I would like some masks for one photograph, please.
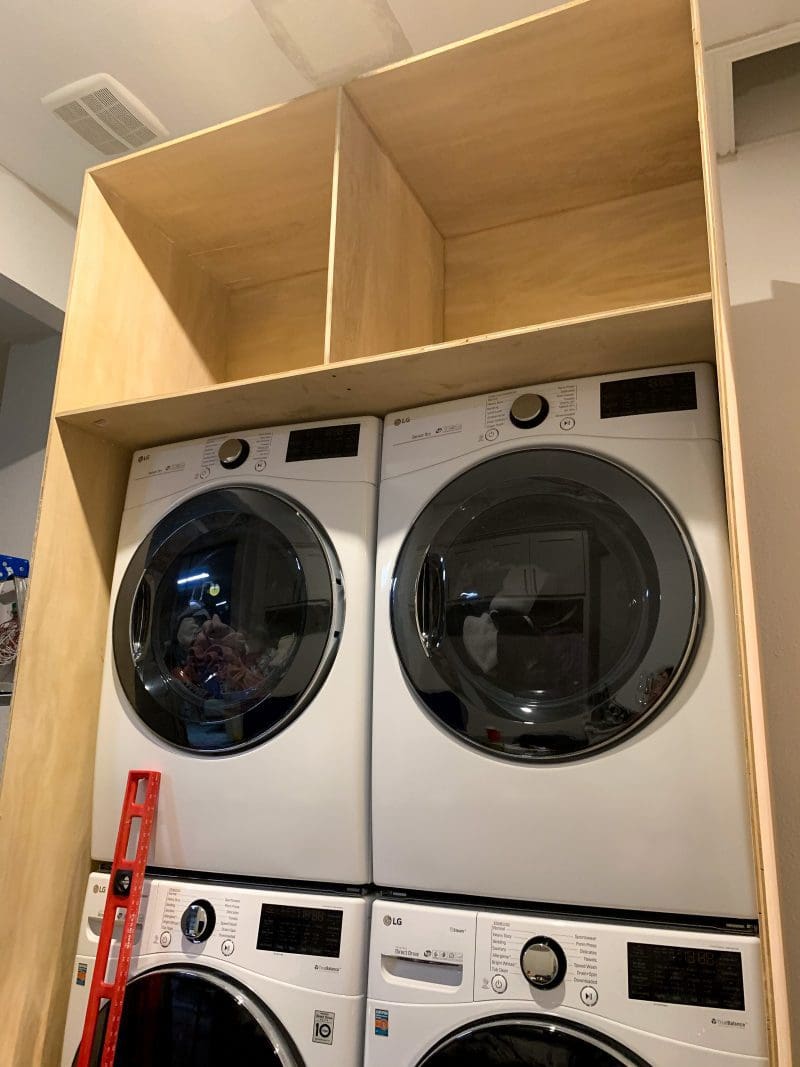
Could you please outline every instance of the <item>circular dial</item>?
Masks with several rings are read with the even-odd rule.
[[[519,428],[533,428],[543,422],[549,411],[549,406],[546,398],[538,394],[526,393],[518,396],[513,402],[510,409],[510,421]]]
[[[218,451],[218,456],[220,464],[227,469],[234,469],[242,465],[248,457],[250,450],[249,444],[245,439],[231,438],[222,443]]]
[[[543,989],[554,988],[563,981],[567,968],[566,957],[561,947],[554,939],[544,936],[531,938],[523,947],[520,958],[520,964],[524,977],[534,988]]]
[[[187,940],[193,943],[200,943],[206,941],[212,935],[216,921],[216,917],[214,909],[210,902],[202,899],[198,899],[190,904],[184,912],[181,918],[181,929]]]

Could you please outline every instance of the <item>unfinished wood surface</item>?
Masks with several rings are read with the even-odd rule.
[[[322,91],[94,169],[91,176],[106,193],[114,193],[156,224],[201,267],[225,285],[247,286],[322,269],[327,265],[336,117],[336,89]]]
[[[201,387],[219,381],[224,375],[224,346],[227,294],[209,274],[199,269],[147,219],[114,197],[109,204],[90,175],[85,181],[74,263],[68,322],[61,349],[62,375],[56,403],[65,408],[146,396],[181,388]]]
[[[330,273],[329,315],[327,353],[332,362],[438,342],[442,339],[443,240],[344,92],[340,102]]]
[[[223,385],[192,393],[63,414],[62,420],[110,438],[132,449],[164,442],[278,422],[368,414],[383,415],[394,410],[498,389],[579,376],[674,364],[677,352],[684,361],[714,361],[711,309],[708,293],[688,300],[626,310],[602,316],[545,324],[534,328],[370,358],[364,358],[295,373],[276,375],[258,380]]]
[[[690,16],[687,0],[577,0],[558,9],[359,78],[347,89],[442,234],[449,237],[698,179],[701,174]]]
[[[792,1024],[799,1025],[800,1009],[788,1001],[786,935],[793,940],[791,952],[800,954],[800,939],[794,923],[783,925],[782,894],[787,902],[797,900],[800,887],[779,884],[779,861],[776,853],[774,796],[771,778],[770,742],[780,744],[780,737],[770,739],[765,702],[751,547],[751,532],[748,516],[748,490],[745,474],[734,356],[731,349],[729,295],[715,152],[705,84],[698,0],[691,0],[695,39],[696,70],[709,234],[712,290],[723,447],[735,600],[741,664],[760,909],[760,931],[765,967],[765,991],[772,1067],[792,1067]],[[782,793],[782,802],[792,810],[780,814],[796,827],[800,821],[800,798],[794,780]],[[780,529],[783,517],[778,504],[773,519],[773,532]],[[794,565],[791,551],[783,557],[786,566]],[[775,551],[772,543],[764,550]],[[773,650],[763,649],[767,657]]]
[[[703,183],[697,181],[545,218],[539,218],[446,241],[445,337],[457,338],[544,321],[593,314],[632,305],[677,299],[709,289],[708,251]]]
[[[226,380],[235,380],[322,364],[324,352],[327,281],[327,270],[322,270],[308,275],[271,282],[258,287],[231,292],[228,313]]]
[[[18,665],[0,802],[0,997],[4,1006],[0,1023],[0,1067],[57,1067],[73,968],[78,925],[90,867],[89,844],[95,736],[112,569],[130,456],[124,449],[67,425],[51,432],[45,468],[45,485],[38,522],[22,647]]]

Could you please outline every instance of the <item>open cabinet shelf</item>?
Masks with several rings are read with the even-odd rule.
[[[85,430],[131,449],[199,436],[284,422],[370,414],[382,416],[394,410],[493,390],[578,376],[685,362],[714,361],[714,328],[710,294],[705,293],[683,300],[631,308],[597,317],[586,317],[395,353],[207,387],[203,389],[60,413],[58,422]]]
[[[97,354],[81,377],[62,377],[58,412],[311,369],[637,307],[686,300],[711,289],[689,7],[684,3],[642,0],[633,14],[616,0],[576,0],[563,8],[364,76],[344,88],[323,91],[95,169],[86,178],[67,344]]]

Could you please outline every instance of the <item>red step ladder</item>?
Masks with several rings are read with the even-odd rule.
[[[155,819],[161,776],[157,771],[130,771],[128,777],[98,945],[81,1042],[76,1067],[89,1067],[102,1001],[109,1000],[109,1010],[99,1067],[113,1067],[121,1017],[153,826]],[[118,909],[125,911],[122,938],[113,982],[106,982],[109,956]],[[127,859],[134,819],[141,820],[134,859]],[[141,783],[144,783],[144,795],[140,802],[136,800]]]

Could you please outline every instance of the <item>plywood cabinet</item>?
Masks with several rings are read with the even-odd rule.
[[[749,734],[775,1064],[789,1067],[788,1034],[764,736],[747,546],[746,495],[738,449],[735,391],[724,340],[724,286],[714,221],[713,174],[692,0],[575,0],[546,14],[95,169],[86,178],[41,507],[32,585],[0,805],[1,1065],[57,1064],[79,908],[90,864],[88,841],[94,737],[112,566],[130,455],[135,448],[217,432],[315,417],[366,414],[531,382],[692,361],[718,361],[720,380]]]

